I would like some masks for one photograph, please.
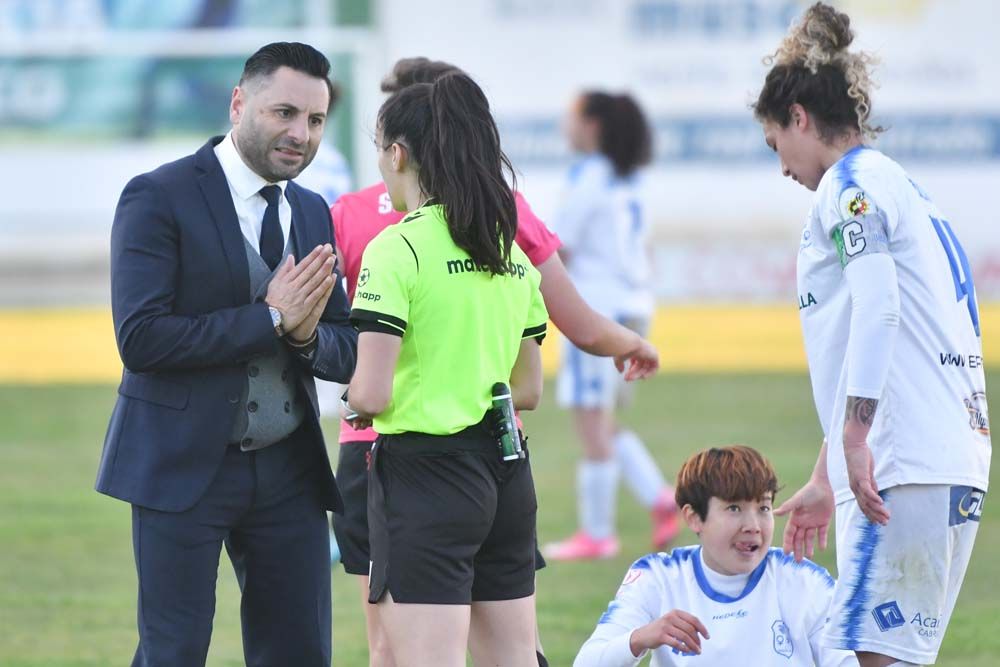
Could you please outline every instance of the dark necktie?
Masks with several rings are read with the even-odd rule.
[[[278,185],[269,185],[262,188],[259,193],[267,202],[262,222],[259,247],[261,256],[270,269],[274,270],[281,261],[284,249],[284,238],[279,219],[278,208],[281,192]]]

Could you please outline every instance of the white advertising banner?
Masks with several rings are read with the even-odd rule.
[[[225,129],[225,101],[242,59],[258,45],[277,39],[309,40],[334,57],[335,74],[346,90],[339,145],[351,159],[359,186],[379,179],[370,140],[381,95],[378,81],[398,58],[418,55],[449,61],[467,70],[485,87],[500,123],[506,149],[519,171],[520,188],[543,219],[555,210],[572,159],[559,125],[573,97],[586,88],[630,92],[642,103],[655,128],[655,161],[649,172],[657,292],[663,300],[793,300],[795,251],[812,194],[782,175],[748,107],[760,89],[767,70],[762,61],[809,2],[789,0],[372,0],[374,24],[361,30],[319,30],[302,7],[328,8],[336,3],[236,3],[241,11],[225,13],[209,0],[183,0],[153,16],[137,15],[131,2],[0,0],[0,140],[3,146],[0,180],[14,194],[0,200],[0,260],[7,266],[31,256],[42,238],[63,263],[106,263],[107,241],[115,201],[128,178],[198,147],[208,134]],[[890,129],[876,145],[901,162],[947,214],[972,263],[980,300],[1000,299],[1000,232],[994,200],[1000,184],[1000,3],[983,0],[855,0],[834,3],[851,15],[859,46],[881,58],[873,106],[876,120]],[[33,18],[56,32],[23,33],[24,15]]]
[[[811,202],[811,193],[780,175],[777,158],[765,145],[748,106],[759,91],[767,70],[760,59],[774,50],[790,24],[810,3],[783,0],[580,0],[382,0],[377,13],[387,68],[399,57],[420,55],[450,61],[466,69],[485,87],[501,123],[505,147],[521,173],[522,189],[543,218],[555,208],[571,158],[560,130],[560,118],[576,93],[592,87],[632,93],[643,105],[656,127],[656,161],[650,175],[656,212],[653,218],[660,297],[672,299],[794,299],[794,264],[800,228]],[[882,60],[874,75],[882,86],[874,92],[874,119],[890,129],[876,145],[899,161],[948,214],[973,263],[981,298],[1000,298],[1000,225],[996,224],[994,194],[1000,186],[1000,48],[994,29],[1000,22],[1000,4],[978,0],[862,0],[834,3],[850,14],[857,37],[854,47],[869,50]],[[374,87],[358,117],[372,118],[380,98]]]

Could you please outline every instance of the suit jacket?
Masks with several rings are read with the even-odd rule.
[[[248,359],[274,352],[283,342],[276,337],[266,303],[251,301],[245,244],[225,176],[212,148],[223,138],[215,137],[194,154],[132,179],[123,191],[116,210],[111,237],[111,294],[116,340],[124,366],[119,395],[110,420],[96,482],[96,490],[131,503],[163,511],[183,511],[193,506],[203,495],[221,464],[240,402]],[[319,412],[313,376],[346,384],[355,366],[357,334],[348,323],[349,308],[344,291],[335,287],[318,326],[318,345],[310,361],[292,354],[303,369],[301,390],[309,397],[305,427],[320,459],[324,507],[340,512],[341,500],[329,463],[318,418]],[[292,230],[301,256],[319,244],[334,243],[329,210],[322,197],[289,181],[285,192],[292,211]]]

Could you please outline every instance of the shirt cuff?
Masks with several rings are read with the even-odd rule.
[[[636,628],[631,631],[623,634],[611,642],[609,648],[609,654],[615,658],[614,664],[626,667],[631,667],[640,663],[645,657],[649,653],[648,649],[642,651],[639,656],[634,656],[630,647],[631,636],[639,628]]]
[[[528,338],[534,338],[540,346],[546,335],[547,323],[541,323],[543,324],[525,329],[522,333],[522,340]]]
[[[374,331],[382,333],[388,333],[402,337],[406,330],[407,322],[400,318],[383,313],[356,308],[351,311],[350,322],[359,332],[366,331]]]
[[[318,346],[318,332],[314,330],[313,334],[306,342],[302,343],[295,342],[289,337],[285,337],[286,344],[290,350],[304,360],[311,361]]]

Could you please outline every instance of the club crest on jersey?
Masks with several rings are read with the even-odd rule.
[[[969,426],[980,435],[990,436],[987,401],[985,392],[974,392],[971,397],[964,399],[964,403],[970,416]]]
[[[777,619],[771,626],[773,637],[773,649],[777,654],[790,659],[794,651],[794,645],[787,626],[781,619]]]
[[[865,194],[860,188],[854,187],[849,187],[843,191],[840,197],[840,206],[841,212],[845,219],[851,218],[862,217],[871,211],[872,206]]]

